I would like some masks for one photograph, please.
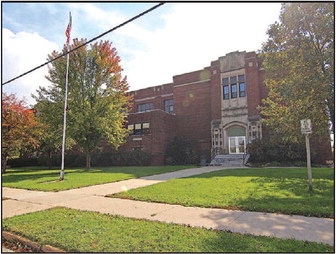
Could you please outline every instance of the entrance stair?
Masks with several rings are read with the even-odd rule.
[[[244,157],[244,154],[230,154],[226,155],[220,154],[214,157],[210,164],[210,166],[218,166],[233,167],[237,166],[239,167],[244,166],[244,159],[247,160]]]

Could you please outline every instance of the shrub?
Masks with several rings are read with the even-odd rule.
[[[198,153],[193,143],[181,137],[176,136],[167,146],[166,151],[166,164],[173,165],[177,165],[194,164],[198,163],[199,158]]]
[[[278,163],[287,162],[285,163],[294,162],[305,161],[306,159],[305,145],[300,143],[284,142],[280,140],[272,138],[262,138],[264,139],[254,141],[248,145],[247,149],[250,156],[248,162],[255,163],[259,163],[280,162]]]
[[[12,167],[16,167],[33,166],[37,166],[39,165],[38,160],[37,158],[17,158],[15,159],[9,159],[7,163],[9,165]]]

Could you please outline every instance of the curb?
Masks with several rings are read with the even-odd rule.
[[[28,246],[36,251],[41,252],[65,252],[65,251],[55,247],[48,245],[41,245],[26,238],[16,235],[13,233],[5,231],[2,232],[2,237],[7,240],[13,240],[18,241],[23,244],[27,246]]]

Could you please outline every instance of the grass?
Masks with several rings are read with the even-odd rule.
[[[7,187],[20,188],[33,190],[54,191],[64,190],[99,184],[129,179],[158,174],[194,167],[196,166],[148,166],[144,167],[99,167],[88,170],[81,168],[77,168],[65,169],[65,178],[63,181],[59,181],[59,170],[46,170],[42,167],[28,167],[24,168],[8,169],[6,174],[2,174],[2,186]]]
[[[333,247],[328,245],[303,241],[280,239],[269,237],[246,235],[221,231],[209,230],[202,228],[192,228],[187,226],[142,220],[109,215],[63,208],[54,208],[47,210],[8,218],[3,220],[3,229],[9,231],[16,233],[41,244],[48,244],[62,249],[68,252],[333,252]]]
[[[251,211],[274,212],[278,212],[286,214],[294,214],[308,216],[327,217],[334,218],[334,169],[330,168],[313,168],[313,193],[309,193],[307,181],[307,170],[303,168],[259,168],[257,169],[231,169],[208,173],[180,179],[173,179],[169,181],[141,188],[115,194],[107,196],[112,197],[125,198],[145,201],[158,202],[188,206],[211,207]]]

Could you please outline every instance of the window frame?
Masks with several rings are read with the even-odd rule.
[[[164,100],[164,111],[168,113],[173,113],[174,111],[174,103],[173,99],[168,99]],[[169,102],[171,102],[170,104],[166,104]]]

